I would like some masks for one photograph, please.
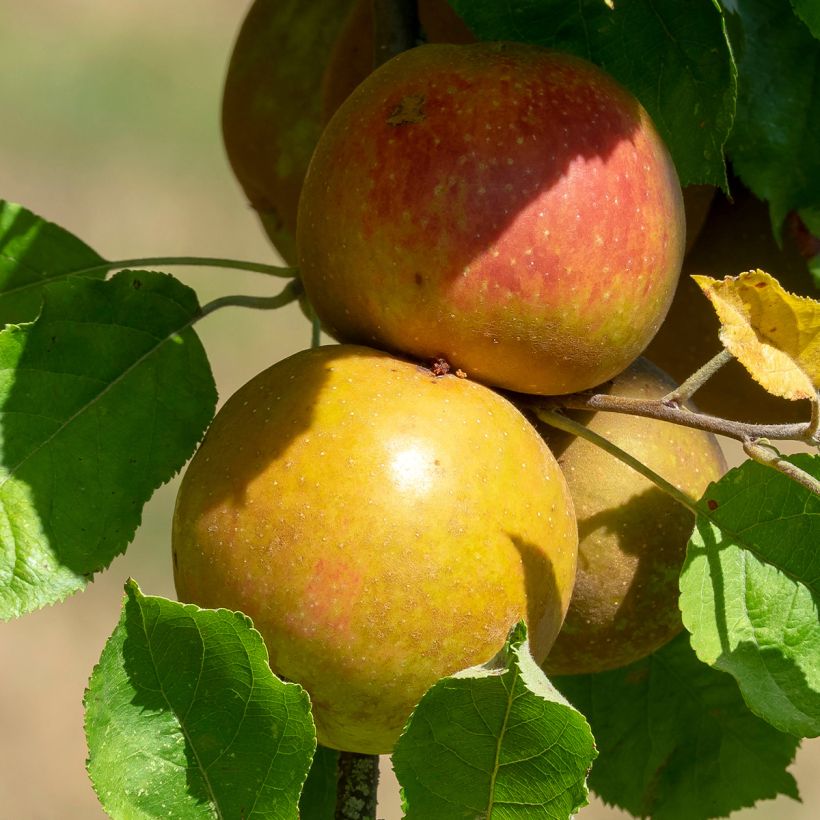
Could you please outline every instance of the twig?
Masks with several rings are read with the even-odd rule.
[[[748,456],[757,462],[781,472],[814,494],[820,496],[820,482],[811,475],[784,458],[780,452],[767,441],[745,441],[742,446]]]
[[[379,756],[349,752],[340,752],[338,762],[337,798],[335,820],[376,820],[377,791],[379,772]]]
[[[396,55],[417,45],[420,31],[417,12],[416,0],[372,0],[374,33],[374,67],[378,67]]]
[[[665,404],[663,399],[647,400],[603,394],[580,393],[551,397],[547,400],[552,406],[570,409],[604,411],[635,415],[670,422],[732,438],[741,442],[762,439],[799,441],[814,446],[820,446],[820,441],[810,422],[787,424],[754,424],[719,418],[690,410],[683,406]]]
[[[692,397],[714,374],[734,357],[725,347],[721,352],[717,354],[688,378],[679,386],[661,399],[664,404],[682,404]]]

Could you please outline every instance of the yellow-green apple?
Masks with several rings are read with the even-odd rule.
[[[671,639],[682,629],[678,600],[678,578],[694,523],[693,514],[627,465],[590,442],[539,424],[565,475],[575,505],[579,532],[579,547],[576,583],[566,620],[543,667],[548,674],[587,674],[623,666],[647,655]],[[587,427],[626,451],[687,494],[699,500],[710,482],[718,480],[727,468],[720,448],[714,435],[670,423],[620,414],[599,412],[594,414],[569,413]],[[676,386],[669,376],[641,357],[607,387],[612,395],[646,399],[660,398]]]
[[[332,48],[356,0],[256,0],[245,17],[232,53],[225,82],[222,106],[222,129],[225,148],[236,178],[278,251],[289,263],[295,260],[295,234],[297,203],[307,165],[323,125],[321,91],[325,68]]]
[[[722,349],[718,336],[720,325],[714,310],[691,276],[700,274],[718,278],[737,275],[746,270],[761,268],[776,277],[786,289],[804,295],[816,295],[805,261],[792,234],[786,232],[780,248],[773,234],[767,206],[746,190],[737,189],[732,203],[721,194],[716,197],[700,237],[686,258],[677,292],[665,321],[647,349],[646,355],[678,381],[683,381]],[[736,360],[726,365],[696,393],[695,400],[701,410],[718,416],[750,422],[787,423],[810,420],[810,409],[808,401],[791,402],[772,396],[760,387]]]
[[[564,393],[591,387],[617,374],[640,354],[660,325],[674,293],[683,253],[685,230],[680,186],[670,157],[649,118],[636,99],[596,66],[576,57],[518,43],[481,43],[472,45],[425,45],[398,55],[375,71],[348,97],[324,129],[311,162],[300,199],[297,227],[299,264],[307,293],[326,329],[337,338],[404,352],[421,359],[442,357],[480,382],[530,393]]]
[[[453,375],[435,376],[430,370],[372,349],[333,345],[300,353],[267,369],[242,388],[221,409],[186,472],[179,491],[173,525],[175,581],[180,599],[208,607],[226,607],[247,613],[266,640],[273,671],[304,686],[311,696],[319,741],[326,746],[364,753],[389,753],[414,705],[438,678],[493,657],[514,622],[526,619],[534,657],[543,661],[559,629],[571,594],[577,555],[577,533],[571,499],[559,467],[536,430],[510,402],[485,387]]]

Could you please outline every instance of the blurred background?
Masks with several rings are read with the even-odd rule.
[[[224,0],[139,0],[0,0],[0,197],[17,202],[72,231],[108,259],[169,255],[223,256],[273,263],[277,260],[231,174],[220,140],[219,111],[223,78],[233,41],[249,3]],[[89,820],[104,817],[86,775],[81,699],[89,674],[118,618],[124,580],[133,575],[146,593],[174,597],[170,563],[170,525],[176,482],[159,490],[145,509],[143,525],[125,557],[119,558],[82,593],[62,604],[0,626],[0,820]],[[196,325],[211,359],[222,401],[262,368],[310,344],[310,329],[295,305],[272,313],[233,309],[220,311]],[[793,768],[806,803],[778,799],[733,816],[752,820],[805,820],[818,816],[820,742],[805,743]],[[171,272],[196,289],[201,302],[230,293],[272,294],[282,285],[261,275],[222,270],[174,268]],[[400,818],[395,781],[385,772],[379,816],[387,820]],[[596,802],[579,815],[585,820],[626,817]]]

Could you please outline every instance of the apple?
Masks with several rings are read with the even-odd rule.
[[[326,123],[348,96],[374,70],[374,51],[373,0],[359,0],[338,37],[326,65],[322,87],[322,109]],[[418,0],[417,9],[421,32],[427,42],[440,43],[462,44],[475,42],[475,38],[467,26],[445,0]]]
[[[242,24],[227,70],[222,106],[222,130],[226,151],[235,175],[276,249],[287,262],[294,263],[297,202],[308,163],[324,124],[345,97],[373,68],[372,0],[255,0]],[[420,0],[419,19],[430,41],[459,42],[470,36],[468,30],[444,0]]]
[[[579,551],[576,584],[564,625],[543,666],[548,674],[587,674],[624,666],[653,652],[683,629],[677,602],[679,575],[695,520],[692,513],[628,466],[590,442],[539,423],[539,428],[560,463],[575,503],[579,531]],[[710,482],[718,480],[726,470],[723,454],[714,435],[669,423],[622,414],[602,413],[569,413],[587,427],[625,450],[690,496],[700,498]],[[655,400],[676,387],[674,380],[641,357],[606,388],[612,395]]]
[[[227,154],[236,177],[279,253],[288,262],[295,260],[295,232],[297,204],[306,168],[323,125],[321,91],[326,62],[356,0],[256,0],[245,17],[232,52],[225,82],[222,105],[222,133]]]
[[[672,160],[640,103],[600,69],[576,57],[518,43],[481,43],[472,45],[425,45],[400,54],[373,72],[337,110],[319,140],[304,183],[297,221],[299,268],[309,298],[328,331],[337,338],[410,354],[419,359],[443,358],[480,382],[529,393],[562,394],[595,386],[618,373],[639,355],[661,324],[674,292],[683,254],[685,229],[681,193]]]
[[[684,262],[681,279],[667,318],[645,354],[678,381],[683,381],[722,349],[718,336],[720,325],[714,310],[690,276],[700,274],[720,278],[760,267],[778,279],[788,291],[816,297],[806,262],[793,235],[786,232],[780,248],[772,232],[768,206],[746,190],[738,187],[732,203],[721,194],[717,195],[700,237]],[[750,422],[783,423],[808,421],[811,415],[808,401],[787,401],[768,394],[736,360],[726,365],[698,391],[694,398],[701,410],[721,417]]]
[[[560,469],[537,431],[510,402],[479,384],[451,375],[437,376],[424,367],[360,346],[332,346],[301,352],[262,372],[237,392],[219,412],[183,478],[173,519],[173,554],[176,589],[181,600],[205,607],[226,607],[247,613],[265,639],[274,672],[305,687],[312,701],[319,742],[332,748],[372,754],[389,752],[417,701],[438,678],[492,658],[515,622],[526,619],[534,657],[542,662],[557,634],[569,603],[576,565],[577,533],[571,499]]]

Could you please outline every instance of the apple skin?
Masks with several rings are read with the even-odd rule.
[[[480,385],[451,375],[435,376],[425,368],[365,347],[329,346],[299,353],[262,372],[237,392],[219,412],[183,478],[176,505],[173,528],[175,580],[179,599],[206,607],[238,608],[250,616],[266,642],[274,672],[304,686],[311,696],[320,744],[339,749],[372,754],[389,752],[416,702],[438,678],[492,658],[515,622],[526,618],[534,657],[543,661],[560,627],[571,595],[577,555],[577,534],[572,504],[560,469],[537,431],[509,401]]]
[[[575,588],[564,625],[542,668],[550,675],[594,673],[624,666],[655,651],[683,629],[678,604],[678,578],[694,523],[693,514],[622,462],[593,444],[543,424],[537,424],[562,468],[575,504],[579,533],[579,554]],[[632,455],[687,494],[699,499],[710,482],[718,480],[727,469],[717,438],[711,434],[664,422],[615,413],[569,413],[574,418]],[[612,395],[646,399],[662,397],[676,386],[672,378],[641,357],[607,387]]]
[[[328,121],[348,96],[374,70],[374,48],[373,0],[359,0],[338,37],[325,69],[322,90],[322,106],[324,122]],[[417,7],[420,28],[427,42],[434,43],[466,44],[475,42],[475,38],[471,31],[445,0],[418,0]]]
[[[481,43],[473,45],[427,45],[402,53],[373,72],[338,109],[321,136],[304,181],[297,223],[299,266],[308,296],[328,332],[340,339],[407,353],[419,359],[443,358],[480,382],[528,393],[557,394],[590,388],[617,374],[640,354],[662,322],[674,292],[683,254],[685,230],[681,192],[672,160],[639,102],[595,66],[576,57],[518,43]]]
[[[287,262],[295,261],[295,235],[297,204],[305,172],[323,125],[321,90],[326,65],[333,47],[356,0],[256,0],[245,17],[233,49],[226,76],[222,104],[222,133],[227,154],[235,175],[275,247]]]
[[[683,381],[722,349],[718,336],[720,325],[714,310],[701,290],[690,277],[699,274],[720,278],[737,275],[746,270],[761,268],[779,280],[785,289],[803,295],[817,297],[807,266],[793,235],[784,231],[782,249],[773,236],[767,205],[743,188],[737,186],[732,203],[721,194],[717,195],[700,236],[684,263],[680,282],[667,318],[646,351],[645,355],[679,381]],[[756,383],[740,363],[733,361],[726,365],[699,390],[694,398],[701,410],[721,417],[756,423],[791,423],[810,420],[809,401],[789,401],[772,396]]]
[[[374,49],[371,0],[256,0],[249,10],[239,32],[228,67],[222,102],[222,129],[225,148],[235,176],[278,252],[289,264],[295,261],[295,235],[298,198],[309,160],[324,124],[348,93],[372,70]],[[431,41],[461,42],[470,32],[444,0],[420,0],[419,19]]]

